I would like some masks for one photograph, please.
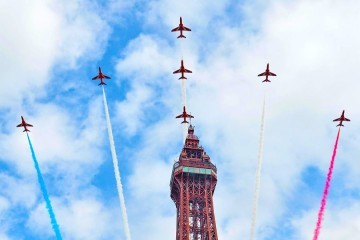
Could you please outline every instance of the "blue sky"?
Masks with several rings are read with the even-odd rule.
[[[187,82],[188,108],[194,116],[195,132],[218,169],[218,183],[214,197],[219,239],[234,240],[249,238],[263,91],[264,86],[256,75],[264,70],[267,62],[278,76],[268,85],[262,182],[259,203],[257,240],[310,239],[313,233],[322,192],[337,130],[331,120],[339,116],[343,108],[352,121],[342,130],[332,185],[320,239],[333,240],[352,239],[360,234],[359,201],[360,166],[358,162],[360,154],[358,94],[360,86],[357,79],[360,50],[360,35],[356,29],[360,21],[358,1],[290,1],[286,0],[224,1],[137,1],[35,0],[31,2],[0,0],[0,67],[2,75],[0,95],[0,239],[55,239],[36,177],[25,135],[16,127],[22,114],[34,127],[30,134],[64,239],[124,239],[120,207],[118,201],[100,87],[91,78],[96,75],[98,65],[110,76],[106,90],[133,240],[166,240],[175,238],[176,209],[170,197],[169,182],[173,163],[181,150],[182,126],[173,118],[181,112],[181,84],[171,72],[179,67],[181,55],[180,42],[170,30],[178,24],[179,16],[183,16],[184,23],[193,30],[182,43],[185,66],[193,71]]]

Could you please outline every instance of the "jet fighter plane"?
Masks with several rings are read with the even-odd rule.
[[[268,78],[268,76],[276,76],[276,74],[275,74],[271,72],[270,73],[269,66],[269,62],[265,71],[265,72],[262,73],[257,76],[266,76],[266,79],[262,81],[265,82],[271,82]]]
[[[336,126],[345,126],[341,123],[344,121],[350,121],[350,119],[345,118],[344,113],[345,112],[344,109],[341,116],[339,116],[341,117],[333,120],[335,122],[336,121],[340,121],[340,123]]]
[[[187,37],[183,35],[183,31],[191,31],[191,29],[184,26],[182,22],[182,17],[180,17],[180,22],[179,26],[171,30],[172,32],[179,31],[180,31],[180,35],[176,38],[185,38]]]
[[[181,60],[181,65],[179,69],[173,72],[173,74],[180,73],[181,73],[181,77],[178,79],[187,79],[184,75],[184,73],[192,73],[192,71],[185,68],[184,65],[183,60]]]
[[[29,132],[31,131],[26,128],[28,127],[33,127],[33,125],[26,123],[26,122],[23,117],[22,115],[21,118],[21,123],[16,126],[17,127],[24,127],[24,131],[22,132]]]
[[[187,114],[185,106],[183,108],[183,113],[175,117],[178,118],[182,118],[184,119],[181,123],[181,124],[184,123],[188,123],[188,120],[187,122],[186,118],[194,118],[192,115],[188,114]]]
[[[103,80],[104,78],[108,79],[112,79],[110,77],[102,73],[101,69],[99,66],[99,71],[98,75],[92,78],[92,80],[100,79],[100,83],[97,85],[106,85],[105,81],[104,83]]]

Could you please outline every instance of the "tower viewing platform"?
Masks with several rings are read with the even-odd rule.
[[[194,128],[191,124],[188,129],[188,134],[183,148],[181,152],[178,161],[174,162],[173,170],[171,178],[171,183],[175,175],[185,172],[196,174],[213,175],[213,177],[217,178],[217,169],[215,165],[211,163],[210,158],[204,150],[202,146],[199,146],[199,141],[198,137],[194,133]]]

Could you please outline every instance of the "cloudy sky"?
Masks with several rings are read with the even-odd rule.
[[[249,239],[262,101],[265,86],[257,76],[270,63],[271,70],[279,75],[267,86],[267,100],[262,180],[259,204],[257,236],[259,240],[311,239],[315,225],[326,175],[337,131],[331,120],[339,116],[344,108],[351,121],[342,129],[332,185],[320,239],[333,240],[347,240],[360,235],[360,153],[359,94],[360,86],[358,76],[360,52],[360,2],[356,0],[295,0],[215,1],[125,0],[121,1],[81,0],[64,1],[56,0],[0,0],[0,83],[0,240],[55,239],[39,186],[25,135],[16,127],[22,114],[34,126],[30,135],[39,161],[63,238],[67,240],[124,239],[120,207],[118,201],[100,87],[92,79],[99,65],[110,77],[106,90],[133,240],[167,240],[175,238],[176,210],[170,196],[169,182],[173,163],[182,148],[182,126],[174,117],[181,112],[181,82],[171,73],[180,66],[181,43],[171,31],[182,15],[185,24],[193,30],[182,43],[185,66],[193,71],[187,82],[188,108],[194,116],[195,133],[218,169],[218,183],[214,197],[219,240]]]

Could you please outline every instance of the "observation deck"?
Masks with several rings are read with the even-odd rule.
[[[194,128],[191,124],[188,129],[188,134],[185,141],[184,146],[181,152],[178,160],[174,163],[171,177],[170,186],[171,188],[173,181],[174,177],[180,174],[185,173],[191,175],[200,175],[207,176],[205,175],[211,176],[217,179],[217,169],[215,165],[211,161],[209,156],[207,155],[202,146],[199,146],[199,141],[198,137],[194,133]]]

